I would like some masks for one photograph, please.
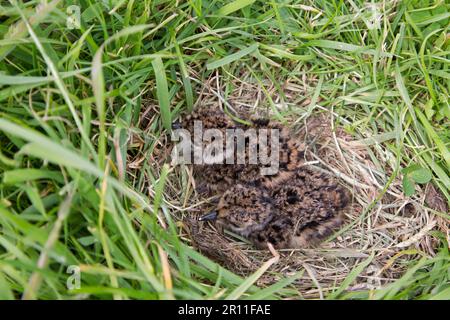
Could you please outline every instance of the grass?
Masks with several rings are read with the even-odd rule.
[[[255,285],[277,259],[263,260],[254,274],[243,277],[228,270],[194,250],[178,218],[190,210],[192,193],[187,172],[163,164],[162,157],[167,146],[171,122],[182,113],[205,103],[205,86],[217,105],[230,106],[248,92],[236,92],[245,87],[257,88],[247,103],[271,110],[275,117],[283,121],[301,122],[302,117],[324,110],[333,113],[333,126],[342,127],[356,140],[367,142],[367,158],[384,177],[374,199],[365,199],[365,211],[357,224],[384,210],[379,201],[384,194],[393,193],[401,204],[412,203],[418,208],[417,219],[430,226],[404,249],[389,253],[381,268],[393,273],[379,287],[353,290],[352,285],[367,278],[363,273],[373,261],[374,255],[354,260],[356,267],[339,282],[324,289],[320,287],[321,279],[315,281],[322,298],[385,299],[450,299],[449,213],[442,210],[450,203],[449,103],[450,81],[450,6],[444,1],[388,1],[367,3],[362,1],[171,1],[20,1],[12,0],[0,6],[0,243],[0,297],[6,299],[28,298],[43,299],[170,299],[174,298],[213,299],[297,298],[306,296],[295,281],[312,274],[302,267],[293,275],[278,274],[279,280],[267,286]],[[411,166],[427,172],[431,179],[407,180],[407,196],[401,188],[402,170]],[[70,29],[66,26],[69,5],[77,5],[81,14],[81,28]],[[443,200],[443,207],[435,208],[426,199],[431,183]],[[72,279],[71,265],[81,271],[80,288],[69,289],[67,285]]]

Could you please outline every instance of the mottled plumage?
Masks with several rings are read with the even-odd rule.
[[[248,154],[246,154],[246,164],[233,164],[194,165],[194,173],[196,178],[197,190],[210,196],[215,195],[220,196],[216,211],[205,216],[203,220],[214,220],[219,230],[227,229],[248,239],[259,248],[266,248],[268,242],[277,248],[299,248],[314,245],[332,234],[343,222],[343,212],[350,202],[350,193],[331,176],[305,164],[305,143],[292,134],[288,128],[276,122],[260,118],[252,119],[252,126],[245,126],[234,121],[221,111],[202,108],[182,120],[182,127],[193,133],[193,120],[201,120],[204,128],[216,128],[222,131],[235,128],[278,129],[279,135],[279,171],[273,175],[261,175],[262,164],[248,164]],[[252,142],[246,141],[246,148]]]
[[[241,181],[245,181],[256,186],[270,187],[278,184],[290,179],[293,174],[292,170],[298,167],[305,162],[305,144],[297,139],[291,137],[291,133],[289,129],[276,122],[261,118],[254,118],[250,126],[234,121],[222,111],[217,109],[212,110],[204,108],[198,108],[182,120],[178,127],[188,130],[192,135],[194,132],[194,121],[202,121],[202,129],[219,129],[225,138],[226,129],[240,129],[244,130],[252,128],[257,129],[277,129],[279,133],[279,171],[272,175],[261,175],[261,169],[265,165],[259,164],[250,164],[248,151],[245,155],[245,164],[239,164],[235,152],[234,157],[234,164],[194,164],[193,168],[194,174],[198,179],[196,187],[198,192],[211,196],[218,193],[222,193]],[[245,143],[245,150],[249,150],[250,141],[246,138]],[[268,143],[269,154],[271,152],[270,143]]]
[[[311,169],[302,168],[297,170],[297,175],[302,176],[304,171],[315,177],[309,181],[317,184],[305,183],[303,186],[301,180],[292,180],[292,183],[285,183],[269,188],[238,185],[227,191],[220,200],[217,211],[216,225],[234,232],[247,238],[260,248],[266,247],[268,241],[277,248],[294,248],[307,247],[316,244],[333,233],[343,222],[342,210],[348,205],[350,198],[348,191],[323,173],[318,173]]]

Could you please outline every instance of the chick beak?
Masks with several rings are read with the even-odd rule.
[[[218,214],[217,213],[216,211],[213,211],[209,213],[200,217],[199,220],[200,221],[211,221],[216,219]]]
[[[174,130],[179,129],[181,129],[182,125],[181,127],[181,122],[179,121],[175,121],[171,124],[171,128]]]

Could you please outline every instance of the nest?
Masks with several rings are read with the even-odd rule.
[[[432,211],[449,212],[445,199],[431,183],[426,186],[412,198],[404,197],[400,177],[396,179],[384,190],[394,167],[395,155],[371,138],[372,132],[357,132],[362,138],[357,140],[343,129],[349,121],[335,113],[320,106],[320,100],[312,106],[310,100],[302,98],[303,87],[288,83],[284,84],[285,96],[292,103],[280,103],[273,87],[268,86],[278,110],[302,139],[314,142],[309,152],[312,159],[325,170],[335,175],[352,190],[354,197],[352,206],[347,212],[347,224],[336,234],[318,247],[313,249],[279,250],[280,258],[256,283],[261,286],[269,285],[284,277],[303,271],[303,275],[291,285],[305,298],[319,298],[336,289],[355,267],[364,261],[368,264],[347,290],[359,290],[376,289],[399,278],[406,270],[409,261],[417,257],[406,249],[415,248],[417,253],[434,256],[438,241],[430,231],[440,230],[449,237],[448,221]],[[173,168],[166,200],[182,225],[184,232],[180,236],[208,257],[237,274],[248,276],[273,256],[269,251],[257,250],[245,241],[226,234],[219,234],[212,224],[200,223],[195,219],[211,205],[211,199],[202,199],[194,192],[195,180],[189,167]],[[266,104],[261,90],[255,85],[235,80],[235,88],[225,102],[221,95],[221,87],[213,87],[220,81],[213,77],[197,91],[198,102],[207,107],[232,109],[239,114],[272,113],[273,109],[259,107]],[[162,164],[170,153],[170,141],[160,140],[154,151],[155,166]],[[151,102],[144,117],[153,114]],[[129,163],[140,163],[135,157]],[[148,124],[148,119],[141,122]]]

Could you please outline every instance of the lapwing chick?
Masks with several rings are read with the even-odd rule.
[[[294,180],[287,184],[281,184],[271,188],[239,184],[225,192],[219,201],[216,210],[204,216],[200,220],[212,220],[220,231],[228,230],[246,238],[258,248],[267,248],[267,243],[271,243],[276,248],[304,248],[314,246],[331,235],[344,223],[344,210],[347,206],[350,199],[348,191],[325,174],[312,172],[312,170],[306,170],[307,174],[296,172],[295,176],[308,176],[305,180]]]
[[[228,129],[257,129],[261,134],[261,129],[276,130],[278,141],[277,148],[266,141],[265,145],[245,137],[245,164],[238,161],[236,153],[232,155],[233,163],[193,164],[193,171],[195,178],[197,191],[205,195],[220,197],[216,209],[201,217],[200,221],[212,221],[220,231],[228,230],[246,238],[258,248],[267,248],[269,242],[276,248],[302,248],[314,246],[331,235],[344,223],[344,213],[350,202],[350,194],[335,178],[308,165],[306,159],[306,143],[293,134],[287,127],[277,122],[262,118],[252,118],[249,125],[245,125],[232,119],[219,109],[209,109],[202,107],[187,116],[177,126],[194,133],[194,122],[200,121],[203,129],[218,129],[225,137]],[[250,146],[259,153],[262,147],[267,147],[268,155],[278,151],[278,170],[272,174],[262,174],[262,168],[267,168],[267,164],[250,162]]]

